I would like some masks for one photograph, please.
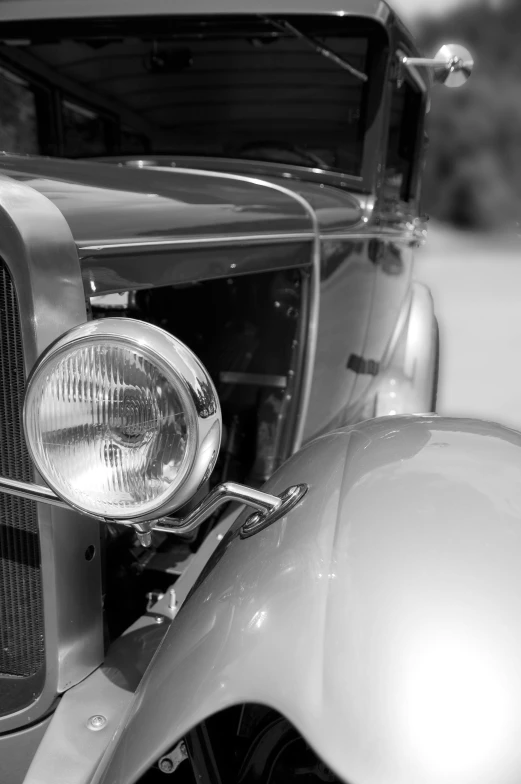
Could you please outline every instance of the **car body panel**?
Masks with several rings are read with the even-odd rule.
[[[357,379],[357,374],[350,366],[350,357],[362,355],[370,320],[376,275],[376,271],[368,256],[367,251],[370,239],[349,239],[323,239],[321,245],[320,313],[314,374],[309,407],[304,433],[304,442],[321,433],[348,424],[349,407]]]
[[[81,255],[89,255],[80,249],[85,246],[128,246],[194,237],[201,245],[205,238],[223,237],[230,240],[235,236],[272,234],[293,235],[313,239],[313,228],[305,209],[291,194],[258,180],[203,172],[180,172],[144,171],[93,163],[24,156],[0,155],[0,170],[11,177],[25,182],[51,200],[61,211],[68,223]]]
[[[87,561],[84,555],[87,547],[94,546],[99,553],[99,522],[74,511],[38,504],[39,555],[41,565],[43,604],[43,635],[45,642],[45,663],[35,675],[25,680],[9,676],[1,677],[2,707],[9,706],[9,692],[24,689],[27,699],[25,707],[0,717],[0,734],[39,722],[51,709],[58,695],[87,676],[103,660],[103,630],[100,612],[101,564],[99,554]],[[43,351],[63,333],[86,319],[85,302],[76,248],[68,226],[59,210],[38,192],[5,176],[0,176],[0,256],[10,271],[17,293],[26,377]],[[33,615],[27,618],[27,627],[39,628],[37,618]],[[36,736],[27,736],[29,744]],[[35,471],[35,482],[41,480]]]
[[[49,716],[41,722],[15,732],[0,736],[0,758],[2,762],[2,780],[11,784],[20,784],[24,781],[32,759],[38,748],[40,743],[48,728],[52,716]]]
[[[264,0],[257,2],[238,0],[228,0],[220,3],[218,8],[209,0],[176,0],[175,4],[166,0],[152,0],[147,3],[146,15],[196,14],[221,13],[221,14],[268,13],[286,14],[290,13],[299,14],[366,15],[385,21],[390,13],[388,6],[379,0],[354,0],[323,3],[318,12],[316,4],[307,0],[285,0],[281,3],[276,0]],[[110,0],[106,3],[101,0],[93,0],[87,5],[79,0],[49,0],[42,6],[41,0],[3,0],[0,4],[0,20],[78,18],[96,16],[124,15],[128,16],[143,15],[144,7],[138,0]]]
[[[110,764],[93,779],[108,784],[129,784],[181,737],[203,719],[230,705],[253,701],[273,707],[290,720],[323,759],[344,781],[371,784],[509,783],[521,775],[521,676],[520,671],[521,553],[521,435],[496,425],[473,421],[419,416],[378,419],[321,437],[297,453],[265,486],[273,494],[294,483],[305,482],[311,487],[302,502],[286,516],[247,540],[239,537],[242,514],[216,550],[170,628],[136,694],[129,721],[110,752]]]
[[[171,285],[280,268],[312,267],[317,230],[322,238],[320,249],[320,303],[311,400],[303,434],[304,439],[347,423],[346,413],[358,375],[349,366],[350,357],[362,355],[367,337],[377,271],[369,253],[373,240],[369,239],[371,200],[338,188],[294,179],[249,177],[200,170],[138,169],[97,163],[1,155],[0,170],[46,196],[59,208],[67,221],[77,245],[86,295],[100,295],[108,292]],[[393,301],[390,295],[385,310],[393,316]],[[387,344],[388,331],[380,336],[381,345]]]
[[[349,182],[340,172],[269,162],[206,156],[151,156],[146,157],[132,156],[117,156],[98,159],[105,163],[120,164],[126,168],[150,169],[155,168],[171,172],[180,169],[204,170],[229,174],[264,180],[298,193],[309,202],[317,215],[322,234],[347,231],[351,232],[355,226],[366,224],[372,212],[374,199],[361,193],[349,193]]]
[[[406,239],[390,239],[383,237],[372,237],[369,242],[367,250],[368,257],[372,260],[375,274],[375,282],[369,322],[361,354],[368,372],[358,374],[352,398],[352,404],[362,400],[370,393],[370,389],[385,371],[394,351],[395,333],[399,332],[406,319],[410,303],[414,255],[410,242]],[[371,410],[365,418],[374,416]]]

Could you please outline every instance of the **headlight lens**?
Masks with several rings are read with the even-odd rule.
[[[186,500],[187,492],[178,494],[188,481],[191,495],[215,463],[220,437],[220,414],[215,390],[203,367],[189,350],[169,334],[150,325],[125,319],[107,319],[71,330],[40,361],[28,385],[25,408],[25,424],[28,443],[38,470],[57,494],[77,508],[98,516],[114,519],[145,519],[161,511],[165,513]],[[202,451],[206,463],[198,459]]]

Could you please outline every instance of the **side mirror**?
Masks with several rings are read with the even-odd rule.
[[[459,87],[466,83],[471,74],[474,64],[473,58],[466,48],[457,44],[447,44],[442,46],[433,58],[421,58],[409,57],[400,55],[400,61],[402,66],[407,67],[425,67],[433,69],[433,76],[435,81],[442,83],[449,87]]]

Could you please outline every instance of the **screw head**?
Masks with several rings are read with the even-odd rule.
[[[98,731],[102,729],[106,726],[107,722],[106,716],[98,715],[94,715],[89,718],[87,722],[87,726],[90,730],[94,731]]]

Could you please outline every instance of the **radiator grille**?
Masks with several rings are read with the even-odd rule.
[[[27,677],[35,674],[44,662],[43,630],[43,603],[40,566],[40,556],[36,503],[0,493],[0,675]],[[22,423],[22,411],[25,377],[19,312],[16,294],[10,274],[4,262],[0,259],[0,474],[21,481],[33,481],[32,467],[23,436]]]

